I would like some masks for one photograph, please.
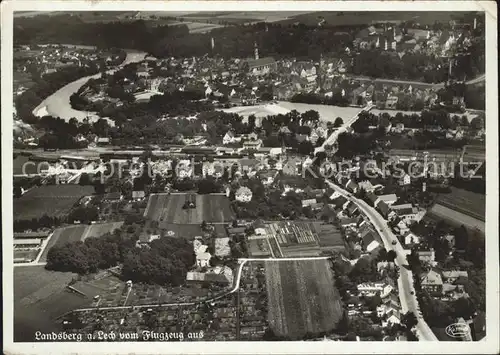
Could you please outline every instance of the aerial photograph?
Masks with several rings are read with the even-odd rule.
[[[485,12],[338,11],[168,12],[156,11],[15,11],[13,21],[13,342],[316,341],[481,341],[486,335],[486,260],[485,255],[486,175]]]

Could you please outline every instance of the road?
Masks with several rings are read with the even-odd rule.
[[[387,79],[377,78],[373,78],[358,76],[352,76],[351,79],[363,81],[370,81],[382,83],[395,84],[412,85],[425,86],[431,88],[441,88],[445,86],[445,83],[430,83],[414,81],[405,80]],[[485,74],[481,75],[465,82],[466,85],[471,85],[485,81]]]
[[[375,107],[376,106],[371,103],[370,103],[359,111],[357,114],[346,121],[343,122],[343,125],[331,133],[329,137],[325,140],[321,146],[316,148],[315,149],[314,153],[322,152],[324,151],[326,146],[329,145],[334,145],[338,137],[341,133],[345,132],[347,128],[351,126],[359,117],[359,114],[364,111],[369,111]]]
[[[469,80],[464,83],[467,85],[471,85],[485,81],[485,74],[483,74],[473,79]]]
[[[412,272],[406,269],[403,265],[407,265],[406,257],[407,253],[403,248],[396,236],[394,235],[384,219],[374,208],[370,206],[364,201],[356,198],[346,191],[327,179],[326,180],[327,184],[346,198],[356,204],[361,211],[366,215],[377,230],[387,250],[394,250],[397,254],[396,263],[399,267],[400,275],[398,282],[399,295],[403,312],[405,313],[409,311],[413,312],[418,317],[418,323],[416,327],[418,338],[423,341],[439,341],[420,314],[418,302],[415,294],[410,294],[413,290],[413,277]],[[394,245],[391,242],[396,241]]]

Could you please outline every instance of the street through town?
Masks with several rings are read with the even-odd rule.
[[[403,248],[396,236],[392,232],[385,219],[372,207],[368,205],[365,201],[355,198],[348,192],[327,179],[326,180],[327,184],[333,189],[357,205],[360,210],[367,216],[378,232],[387,250],[394,250],[397,254],[396,263],[399,267],[400,276],[398,282],[399,296],[403,312],[405,313],[409,311],[414,313],[418,319],[418,323],[416,327],[418,338],[423,341],[439,341],[423,318],[420,312],[418,303],[413,286],[413,276],[412,272],[403,266],[407,264],[406,257],[407,253]],[[397,242],[393,246],[393,241]]]

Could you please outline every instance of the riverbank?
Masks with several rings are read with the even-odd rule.
[[[64,86],[48,97],[33,110],[33,114],[38,117],[42,117],[48,115],[61,118],[68,122],[71,118],[75,118],[80,122],[88,118],[92,122],[97,120],[100,118],[96,112],[79,111],[72,108],[70,102],[70,96],[77,91],[90,79],[95,79],[100,77],[102,73],[99,73],[94,75],[83,77]],[[108,73],[113,73],[118,69],[128,64],[142,61],[148,55],[145,52],[127,51],[127,55],[124,62],[117,67],[108,71]]]

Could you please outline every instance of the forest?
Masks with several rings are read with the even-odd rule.
[[[258,43],[262,56],[273,56],[278,57],[289,56],[319,59],[326,47],[331,52],[343,51],[351,42],[353,34],[357,32],[360,26],[353,26],[349,32],[348,28],[339,28],[337,33],[332,35],[332,29],[314,26],[296,25],[283,25],[275,23],[259,23],[248,25],[240,25],[218,28],[209,33],[190,33],[187,25],[168,26],[164,25],[154,26],[143,20],[122,22],[94,23],[87,23],[76,16],[63,14],[58,15],[16,19],[16,25],[14,29],[15,44],[58,43],[66,43],[92,45],[102,48],[115,47],[140,50],[150,53],[157,57],[166,57],[170,56],[183,57],[202,56],[206,54],[216,54],[225,58],[234,57],[248,57],[253,55],[254,42]],[[212,53],[211,40],[213,36],[215,45]],[[65,31],[59,30],[65,27]]]
[[[132,224],[116,230],[112,233],[98,238],[89,237],[83,242],[79,241],[52,247],[47,254],[47,269],[56,271],[75,272],[81,274],[95,273],[99,270],[122,264],[122,275],[124,279],[133,281],[172,285],[176,286],[184,283],[186,272],[196,263],[192,245],[185,238],[164,237],[154,240],[146,248],[136,248],[136,242],[143,231],[141,226]]]

